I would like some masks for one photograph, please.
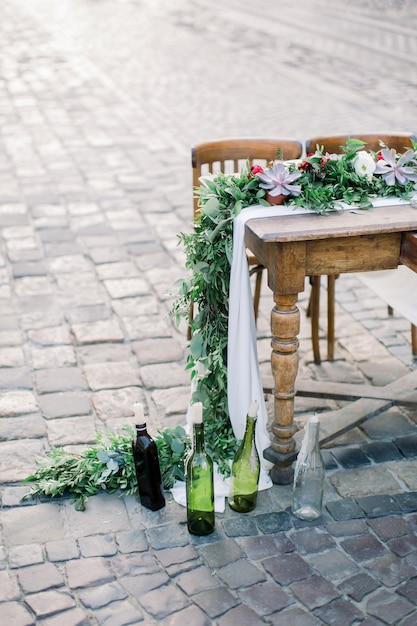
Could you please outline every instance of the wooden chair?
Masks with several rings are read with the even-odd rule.
[[[349,138],[358,139],[366,142],[365,149],[376,151],[381,150],[380,141],[384,142],[389,148],[393,148],[398,152],[403,152],[412,146],[410,135],[405,133],[387,134],[374,134],[361,134],[314,137],[306,141],[306,154],[315,152],[316,146],[323,147],[324,151],[330,153],[341,153],[341,148]],[[307,314],[311,316],[313,350],[315,363],[320,364],[321,360],[319,346],[319,320],[320,298],[320,276],[313,276],[311,280],[312,286]],[[327,309],[328,326],[327,335],[327,360],[333,360],[334,356],[335,330],[335,281],[338,276],[328,276]],[[412,352],[413,356],[417,356],[417,327],[411,324]]]
[[[200,177],[205,173],[226,172],[238,172],[248,160],[251,165],[255,163],[265,166],[270,162],[277,159],[282,160],[296,159],[301,157],[303,148],[301,142],[288,139],[267,139],[248,138],[244,139],[223,139],[201,143],[193,147],[191,152],[193,176],[193,189],[198,186]],[[256,274],[256,280],[253,300],[254,304],[255,322],[258,316],[263,267],[251,252],[247,249],[247,255],[250,275]],[[193,208],[195,217],[199,210],[197,197],[194,197]],[[192,318],[192,310],[189,314]],[[188,334],[190,339],[190,328]]]

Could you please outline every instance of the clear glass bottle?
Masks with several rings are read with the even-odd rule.
[[[229,506],[234,510],[240,512],[248,512],[252,510],[256,507],[260,469],[260,461],[255,442],[255,434],[258,406],[257,402],[253,401],[249,408],[246,420],[246,427],[244,437],[232,463],[230,493],[228,500]]]
[[[159,510],[165,506],[165,498],[163,494],[163,490],[158,452],[156,444],[147,431],[147,427],[144,421],[143,405],[135,402],[134,407],[135,416],[138,423],[136,426],[136,441],[132,443],[132,449],[136,473],[140,501],[143,506],[153,511]]]
[[[192,448],[187,457],[185,463],[187,510],[187,525],[190,533],[198,535],[207,535],[214,531],[215,524],[214,501],[213,462],[204,445],[204,429],[202,415],[202,403],[194,403],[191,415],[193,430],[193,439]]]
[[[311,521],[317,519],[321,515],[323,495],[323,487],[325,472],[324,462],[321,455],[319,443],[319,421],[316,414],[307,421],[305,428],[305,432],[300,451],[298,455],[295,467],[293,494],[293,514],[299,518],[304,520]]]

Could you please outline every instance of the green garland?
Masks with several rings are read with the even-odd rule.
[[[204,423],[206,443],[223,473],[229,473],[229,459],[233,457],[237,445],[230,422],[227,403],[227,349],[228,305],[232,244],[233,220],[245,206],[269,203],[265,201],[266,191],[259,188],[259,182],[244,169],[238,177],[220,174],[196,190],[201,208],[193,233],[178,235],[184,247],[186,258],[186,268],[190,270],[190,277],[176,282],[179,295],[170,312],[178,323],[182,317],[190,324],[192,332],[187,363],[187,367],[191,372],[191,380],[195,379],[196,389],[192,397],[192,402],[202,402],[204,410]],[[190,319],[189,308],[193,304],[197,313],[194,318]],[[205,372],[201,377],[198,373],[198,364],[202,365]]]

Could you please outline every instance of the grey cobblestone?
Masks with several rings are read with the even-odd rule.
[[[190,606],[164,619],[161,623],[164,626],[183,626],[183,624],[193,624],[193,626],[210,626],[211,621],[204,612],[200,610],[195,606]]]
[[[76,390],[83,390],[87,389],[87,384],[80,371],[76,368],[61,367],[63,368],[49,368],[36,371],[34,379],[36,389],[39,394],[51,393],[59,391]]]
[[[148,549],[148,542],[144,530],[127,530],[116,533],[116,540],[118,547],[119,551],[123,553],[142,552]]]
[[[83,557],[104,556],[111,556],[117,554],[117,548],[114,539],[111,535],[99,535],[101,536],[81,537],[79,538],[78,543]]]
[[[340,594],[336,588],[330,582],[319,576],[313,575],[307,580],[293,583],[290,587],[296,598],[300,599],[306,607],[307,606],[311,610],[331,602],[340,596]]]
[[[234,608],[229,611],[218,620],[219,626],[232,626],[237,623],[241,624],[243,626],[259,626],[265,622],[259,618],[254,611],[252,611],[249,607],[244,605],[240,605],[239,607]]]
[[[71,416],[84,415],[89,413],[91,406],[90,396],[86,392],[68,391],[64,391],[62,392],[50,393],[39,397],[39,404],[43,415],[47,420]]]
[[[5,571],[1,571],[0,574],[1,587],[0,596],[2,602],[8,602],[19,599],[20,595],[20,590],[15,577],[11,577],[9,573]]]
[[[44,421],[40,415],[36,414],[37,415],[29,415],[22,417],[0,418],[0,441],[12,441],[20,439],[24,439],[28,440],[35,439],[39,439],[45,436],[47,429]]]
[[[50,420],[47,425],[48,437],[49,444],[52,446],[60,446],[91,443],[95,442],[96,434],[95,422],[93,416],[82,416],[78,417],[65,417],[55,420]]]
[[[21,569],[18,574],[19,581],[22,588],[25,593],[32,593],[42,591],[56,587],[62,586],[64,582],[62,575],[54,564],[50,563],[44,563],[39,565],[35,565]]]
[[[91,586],[102,585],[111,581],[114,580],[114,576],[102,557],[95,557],[86,559],[69,561],[66,565],[66,570],[69,588],[74,589]]]
[[[141,574],[133,577],[126,576],[121,581],[122,586],[128,591],[130,595],[140,601],[140,598],[145,594],[156,589],[159,589],[165,585],[169,584],[170,579],[165,572],[158,572],[154,573]]]
[[[202,609],[203,609],[208,616],[213,619],[217,617],[238,604],[238,602],[234,595],[225,587],[220,587],[220,588],[202,592],[196,595],[192,600]]]
[[[47,556],[50,561],[55,562],[60,562],[67,561],[78,558],[80,556],[80,552],[76,542],[74,539],[61,539],[63,540],[51,541],[46,543],[45,547]]]
[[[189,596],[191,596],[202,591],[221,586],[221,584],[215,572],[204,566],[195,568],[189,572],[181,573],[176,579],[178,586]],[[218,572],[221,578],[222,578],[222,573]],[[224,574],[224,567],[222,571]]]
[[[30,612],[23,606],[16,602],[3,602],[2,605],[2,619],[7,623],[13,624],[16,626],[32,626],[33,622],[33,618]]]
[[[190,603],[185,594],[173,585],[165,587],[159,588],[142,595],[139,601],[142,607],[157,620],[161,620],[169,615],[187,607]],[[161,597],[164,597],[164,604],[161,603]]]
[[[156,557],[148,551],[141,554],[131,554],[119,556],[112,561],[112,567],[118,577],[126,576],[130,575],[135,577],[139,575],[150,573],[157,573],[161,570],[158,565]]]
[[[25,598],[26,603],[34,613],[37,618],[41,619],[49,616],[75,607],[75,603],[73,598],[68,594],[60,591],[50,590],[39,593],[27,595]]]
[[[89,619],[82,610],[78,608],[74,608],[67,611],[61,612],[54,616],[46,618],[42,621],[45,626],[88,626]]]
[[[8,561],[10,569],[17,568],[43,563],[44,559],[43,555],[42,546],[38,544],[26,545],[16,546],[9,549]]]
[[[260,583],[266,580],[264,572],[255,565],[249,562],[245,559],[242,559],[218,569],[217,573],[221,580],[231,589],[238,589],[252,586]]]
[[[79,597],[84,606],[90,609],[96,609],[107,605],[113,602],[125,599],[128,595],[127,591],[117,582],[113,582],[95,587],[91,589],[86,589],[79,592]]]
[[[405,599],[384,589],[376,593],[367,603],[366,607],[369,614],[381,619],[386,623],[393,625],[399,622],[403,618],[410,614],[413,610],[413,605]]]
[[[341,592],[348,595],[353,599],[359,602],[367,595],[373,592],[379,587],[379,583],[369,575],[365,573],[360,573],[345,581],[338,586]]]
[[[332,549],[324,553],[315,555],[309,559],[309,563],[324,577],[330,581],[337,583],[350,577],[359,572],[358,566],[342,552],[336,549]]]
[[[142,612],[131,604],[128,600],[120,602],[115,602],[95,612],[98,624],[102,625],[117,626],[126,626],[131,624],[135,624],[143,622]]]
[[[335,601],[323,607],[316,609],[315,614],[326,624],[330,626],[336,626],[342,620],[345,625],[349,626],[364,617],[363,612],[357,607],[353,606],[351,602],[343,599],[336,599]]]

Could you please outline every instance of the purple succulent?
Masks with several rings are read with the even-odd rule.
[[[291,184],[302,175],[298,172],[291,172],[291,174],[282,162],[275,162],[272,168],[266,170],[262,173],[257,173],[256,175],[262,182],[259,187],[268,190],[271,196],[288,195],[298,196],[301,192],[301,185],[293,185]]]
[[[382,175],[387,185],[392,187],[397,182],[403,185],[410,181],[417,181],[417,175],[415,167],[417,164],[414,158],[415,154],[413,150],[406,151],[397,161],[396,158],[396,151],[393,149],[383,149],[380,154],[382,158],[377,161],[377,166],[374,173]]]

